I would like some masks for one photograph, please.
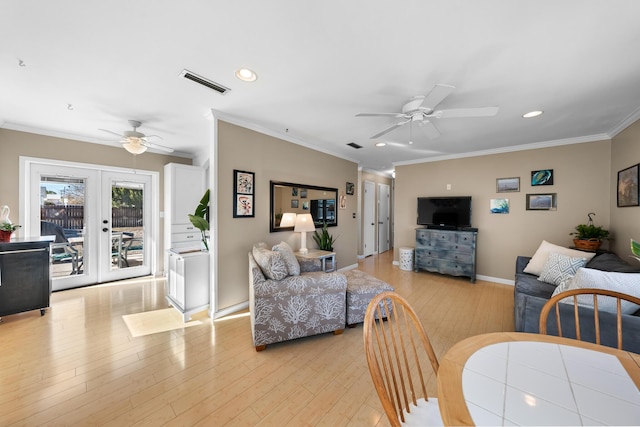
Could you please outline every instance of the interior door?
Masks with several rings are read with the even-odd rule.
[[[390,187],[386,184],[378,184],[378,253],[382,253],[390,249],[390,239],[389,235],[390,225]]]
[[[375,238],[375,183],[368,181],[364,181],[364,201],[363,224],[363,254],[365,257],[374,254]]]

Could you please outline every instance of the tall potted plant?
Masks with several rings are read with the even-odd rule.
[[[318,245],[319,249],[328,251],[333,252],[333,245],[337,238],[334,238],[328,231],[326,222],[325,222],[320,234],[317,230],[314,233],[313,238],[317,245]]]
[[[210,227],[208,219],[209,217],[209,206],[210,191],[211,190],[207,189],[195,210],[194,214],[189,214],[189,219],[193,225],[201,231],[202,241],[207,251],[209,250],[207,238],[206,233]]]

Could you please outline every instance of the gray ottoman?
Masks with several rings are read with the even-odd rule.
[[[387,283],[375,277],[354,268],[343,273],[347,279],[346,303],[347,307],[346,319],[348,327],[353,327],[358,323],[362,323],[369,303],[373,297],[382,292],[395,290]],[[383,312],[386,318],[386,313]]]

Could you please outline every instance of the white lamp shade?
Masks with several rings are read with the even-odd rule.
[[[280,227],[293,227],[295,224],[296,218],[296,214],[294,213],[284,213],[281,220],[280,225]]]
[[[139,139],[134,137],[130,137],[123,140],[123,147],[129,152],[136,155],[144,153],[147,149],[147,147],[141,143]]]
[[[310,232],[315,231],[316,228],[312,218],[311,214],[300,214],[296,216],[294,232]]]

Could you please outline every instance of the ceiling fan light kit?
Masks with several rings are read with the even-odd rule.
[[[129,124],[133,129],[129,131],[125,131],[120,133],[105,129],[98,129],[100,130],[117,136],[121,138],[120,142],[127,151],[135,155],[145,153],[148,148],[152,148],[169,153],[175,151],[171,148],[149,142],[148,138],[156,138],[163,139],[157,135],[146,135],[136,130],[143,124],[139,121],[135,120],[128,120]]]

